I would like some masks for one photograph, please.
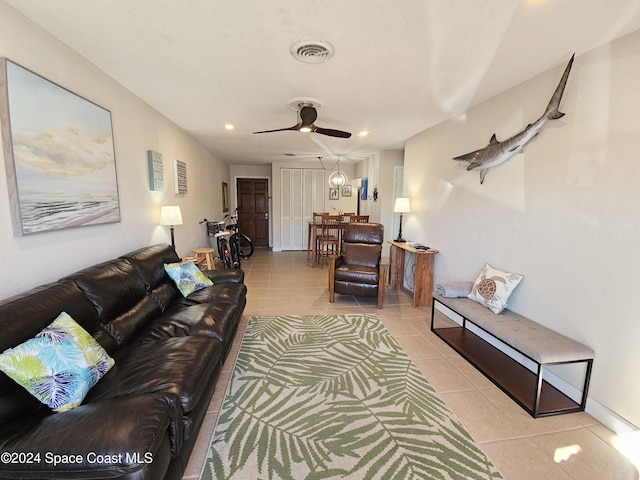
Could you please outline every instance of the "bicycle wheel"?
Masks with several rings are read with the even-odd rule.
[[[238,237],[238,241],[240,256],[244,259],[248,259],[254,252],[254,247],[252,242],[250,238],[244,234],[239,232],[237,235]]]
[[[233,268],[241,268],[241,256],[239,251],[239,247],[237,237],[233,236],[230,240],[230,250]]]

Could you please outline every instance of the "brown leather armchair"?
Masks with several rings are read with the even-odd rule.
[[[329,257],[329,301],[334,304],[335,298],[335,293],[369,297],[377,297],[377,308],[382,308],[384,293],[388,275],[388,262],[382,260],[382,245],[384,238],[384,230],[383,225],[376,223],[348,223],[345,227],[342,240],[342,251],[340,255]]]

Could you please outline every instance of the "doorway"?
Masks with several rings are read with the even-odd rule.
[[[238,178],[236,186],[238,211],[239,217],[239,226],[241,231],[250,237],[253,242],[254,247],[269,247],[269,190],[268,179],[252,178]]]

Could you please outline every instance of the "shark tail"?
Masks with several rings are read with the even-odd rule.
[[[566,114],[559,111],[559,107],[560,103],[569,75],[575,55],[575,52],[572,56],[565,69],[561,79],[545,111],[544,117],[551,119],[558,119],[564,116]]]

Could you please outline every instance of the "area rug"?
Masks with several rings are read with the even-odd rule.
[[[289,479],[293,480],[340,479],[406,480],[411,479],[497,479],[502,477],[375,314],[359,314],[250,317],[227,390],[200,479]]]

